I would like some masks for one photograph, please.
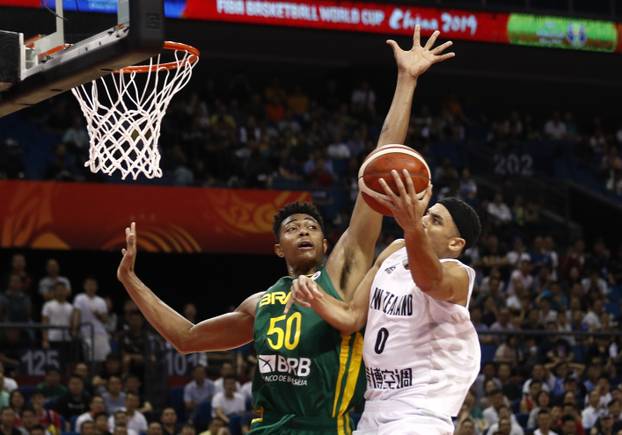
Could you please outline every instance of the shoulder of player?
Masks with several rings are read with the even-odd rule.
[[[235,311],[242,312],[250,315],[254,317],[256,312],[256,308],[259,301],[263,295],[267,293],[267,291],[262,291],[253,294],[248,297],[237,307]]]
[[[454,261],[447,261],[442,262],[443,274],[443,286],[446,288],[451,288],[453,296],[451,297],[452,302],[461,304],[466,301],[469,289],[469,281],[468,266],[467,266],[460,262]]]
[[[378,256],[375,262],[375,266],[379,267],[386,259],[397,251],[405,246],[405,239],[396,239],[383,250]]]

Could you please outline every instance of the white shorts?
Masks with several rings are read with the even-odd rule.
[[[454,426],[450,417],[437,415],[430,411],[406,405],[402,402],[390,400],[366,401],[363,414],[353,435],[452,435],[454,431]]]

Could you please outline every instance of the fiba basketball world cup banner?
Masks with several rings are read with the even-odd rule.
[[[124,229],[132,220],[137,222],[139,249],[143,251],[177,253],[219,252],[271,254],[274,241],[272,233],[272,221],[274,213],[285,204],[294,201],[308,201],[312,196],[307,192],[161,187],[134,185],[8,181],[0,181],[0,248],[118,250],[125,245]]]
[[[377,33],[389,35],[411,35],[415,25],[420,24],[424,37],[439,29],[443,34],[443,38],[449,39],[536,46],[541,47],[610,52],[622,50],[622,24],[609,21],[498,12],[489,12],[427,7],[386,2],[378,3],[371,2],[334,0],[165,0],[165,15],[170,18],[187,19],[273,26],[283,26],[324,30]],[[116,13],[117,0],[64,0],[64,9],[84,12]],[[54,9],[56,0],[0,0],[0,5],[40,8],[44,5]]]

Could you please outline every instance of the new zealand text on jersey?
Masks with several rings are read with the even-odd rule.
[[[385,290],[376,287],[370,302],[370,308],[384,312],[385,314],[399,316],[412,316],[413,310],[413,298],[412,294],[403,295],[399,297]]]

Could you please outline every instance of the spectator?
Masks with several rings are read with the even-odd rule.
[[[145,417],[138,409],[139,405],[140,405],[139,398],[136,394],[132,393],[126,393],[125,407],[125,411],[127,418],[127,426],[128,430],[133,430],[137,433],[142,433],[146,432],[148,428],[147,421]]]
[[[200,435],[231,435],[225,421],[218,417],[214,417],[210,422],[207,431],[201,433]]]
[[[47,301],[44,305],[42,311],[42,325],[57,326],[67,328],[71,328],[70,330],[58,329],[42,330],[42,347],[47,350],[50,346],[61,351],[61,355],[65,355],[73,335],[77,333],[77,314],[72,304],[66,301],[69,295],[69,290],[62,281],[58,281],[53,288],[54,298]]]
[[[3,287],[8,284],[9,278],[12,275],[18,275],[21,279],[23,292],[31,297],[32,288],[32,284],[33,280],[27,270],[26,257],[22,254],[14,254],[11,259],[11,265],[8,274],[3,277],[1,285]]]
[[[98,288],[97,281],[92,277],[87,277],[83,283],[84,292],[76,295],[73,305],[80,315],[80,322],[86,324],[83,328],[82,333],[83,337],[89,348],[89,356],[91,350],[93,353],[93,358],[94,362],[103,362],[110,351],[109,337],[105,327],[108,312],[106,302],[100,297],[96,295]],[[92,340],[91,331],[94,335],[94,343]]]
[[[455,435],[476,435],[475,424],[473,420],[469,418],[465,418],[465,419],[459,421],[455,433]]]
[[[138,435],[137,431],[129,427],[129,419],[126,411],[122,409],[117,409],[110,417],[108,421],[109,428],[111,433],[115,434],[120,427],[122,430],[126,431],[127,435]],[[138,423],[138,418],[134,423],[141,426],[143,422]],[[146,420],[144,426],[146,431]]]
[[[84,390],[84,384],[82,378],[73,374],[69,379],[68,386],[68,392],[59,399],[55,406],[56,411],[60,413],[66,420],[70,420],[73,416],[79,416],[87,411],[89,407],[90,398]]]
[[[16,417],[15,412],[12,408],[8,407],[4,407],[0,409],[0,432],[3,435],[22,435],[22,432],[18,430],[15,426]]]
[[[562,120],[559,112],[554,112],[551,119],[547,121],[544,127],[544,134],[550,139],[557,140],[561,140],[565,138],[567,133],[567,127],[564,121]]]
[[[493,201],[489,203],[487,208],[488,214],[492,217],[494,222],[498,225],[502,225],[510,223],[512,220],[512,214],[509,207],[503,200],[503,195],[500,193],[496,193]]]
[[[75,427],[77,428],[81,427],[82,423],[86,421],[95,421],[95,417],[105,411],[105,406],[103,398],[99,394],[91,397],[89,405],[89,410],[79,415],[75,423]]]
[[[375,114],[375,107],[376,97],[375,93],[367,81],[362,81],[359,86],[353,90],[351,97],[352,110],[356,113],[360,113]]]
[[[23,410],[25,406],[25,400],[24,396],[20,390],[15,390],[10,393],[9,398],[9,406],[15,411],[16,425],[21,427],[21,415]]]
[[[118,326],[118,321],[117,314],[114,312],[112,299],[108,296],[104,298],[107,308],[107,319],[105,323],[105,329],[109,336],[113,336],[117,332]]]
[[[587,407],[583,410],[581,414],[582,418],[582,424],[585,429],[589,430],[593,427],[600,416],[603,415],[603,411],[600,405],[600,393],[595,389],[588,394],[588,400]]]
[[[58,435],[63,430],[62,425],[62,419],[60,415],[52,409],[47,409],[45,406],[45,396],[41,391],[35,390],[31,396],[31,404],[39,424],[44,427],[45,431],[51,435]]]
[[[223,362],[220,371],[220,377],[214,381],[215,392],[214,394],[224,391],[223,381],[225,377],[234,376],[235,372],[232,364],[228,362]],[[235,391],[237,391],[241,388],[237,381]]]
[[[163,435],[162,423],[155,421],[149,423],[146,435]]]
[[[540,390],[536,397],[536,406],[530,411],[528,420],[527,425],[527,430],[533,430],[537,427],[538,423],[539,415],[540,411],[548,409],[550,404],[550,393],[544,390]]]
[[[488,435],[492,435],[500,432],[505,435],[524,435],[524,432],[522,428],[514,418],[509,409],[505,406],[501,408],[498,422],[491,425],[486,433]]]
[[[66,387],[61,384],[61,375],[59,369],[53,366],[49,366],[46,370],[43,382],[37,385],[37,390],[42,393],[46,400],[50,402],[54,402],[61,397],[66,395],[68,391]]]
[[[60,275],[60,267],[58,261],[55,259],[49,259],[46,264],[46,271],[47,275],[39,281],[39,293],[42,298],[47,301],[53,298],[53,290],[55,283],[59,281],[64,283],[67,289],[71,290],[71,284],[68,278]]]
[[[180,430],[180,435],[196,435],[196,430],[194,426],[191,424],[187,423],[183,425],[181,431]]]
[[[144,326],[144,319],[142,315],[139,311],[133,311],[128,318],[128,328],[122,332],[119,339],[123,362],[123,369],[124,373],[132,373],[142,377],[144,374],[145,356],[148,352],[149,334]]]
[[[477,192],[477,184],[472,176],[469,168],[465,167],[462,171],[460,180],[459,191],[459,196],[466,202],[474,206],[476,200]]]
[[[0,294],[0,319],[7,322],[24,323],[31,321],[31,313],[32,307],[30,299],[23,291],[23,285],[21,277],[18,275],[10,275],[8,286],[4,294]]]
[[[132,374],[128,374],[125,380],[125,388],[126,395],[131,393],[135,395],[139,400],[140,404],[139,405],[138,411],[144,414],[149,413],[153,410],[153,408],[150,402],[142,399],[141,388],[141,381],[137,376]]]
[[[537,427],[533,435],[558,435],[557,433],[551,430],[551,414],[547,408],[543,408],[538,411],[537,420]]]
[[[16,389],[17,389],[18,385],[16,381],[10,377],[6,376],[4,365],[0,361],[0,391],[5,391],[9,393]]]
[[[104,412],[100,412],[94,416],[95,430],[98,435],[111,435],[109,428],[108,421],[108,417]]]
[[[37,418],[34,409],[30,406],[26,406],[22,409],[21,416],[21,425],[20,429],[25,433],[23,434],[29,435],[34,427],[38,425]]]
[[[215,393],[215,385],[211,380],[207,379],[205,367],[199,365],[194,368],[192,373],[193,377],[192,381],[185,385],[184,390],[184,401],[186,408],[191,416],[189,420],[193,420],[196,414],[197,408],[204,402],[210,403]]]
[[[241,394],[236,392],[237,386],[236,387],[237,381],[233,375],[229,375],[224,378],[223,387],[224,385],[224,392],[216,393],[212,401],[212,417],[218,417],[229,423],[231,416],[238,416],[244,413],[246,408],[244,398]]]
[[[105,404],[106,412],[110,415],[114,413],[118,410],[124,408],[126,401],[126,393],[122,392],[122,386],[121,379],[117,376],[110,376],[107,381],[107,385],[106,390],[102,395]]]
[[[96,435],[95,429],[95,425],[93,421],[84,421],[80,427],[79,428],[79,434],[82,435]]]
[[[173,407],[168,407],[163,409],[161,416],[160,421],[162,425],[163,435],[176,435],[178,431],[177,418],[177,414]]]

